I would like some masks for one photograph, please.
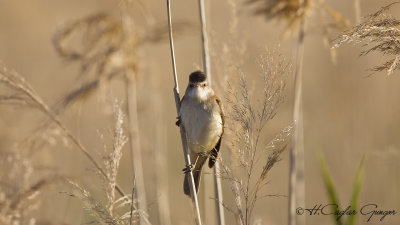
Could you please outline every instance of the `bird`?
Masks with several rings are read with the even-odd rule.
[[[197,195],[199,188],[203,165],[204,165],[209,158],[208,165],[210,169],[214,166],[221,148],[222,137],[224,132],[224,114],[221,101],[215,94],[213,90],[209,85],[207,81],[207,75],[201,71],[194,71],[189,76],[189,82],[183,98],[182,98],[176,125],[184,128],[186,135],[188,145],[190,158],[192,164],[182,170],[185,171],[185,176],[183,185],[184,193],[190,197],[190,187],[188,181],[189,171],[192,170]]]

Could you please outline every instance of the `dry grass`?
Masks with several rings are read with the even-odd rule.
[[[65,135],[71,142],[75,144],[78,149],[80,150],[102,176],[107,177],[106,173],[104,171],[96,160],[89,152],[81,143],[66,127],[58,118],[55,114],[50,108],[41,98],[24,78],[15,71],[9,69],[0,61],[0,85],[2,84],[12,93],[5,96],[20,96],[17,98],[7,98],[10,100],[14,101],[18,100],[19,103],[39,110],[50,119],[52,123],[56,124],[58,128],[62,131],[61,135]],[[117,184],[116,187],[117,191],[123,196],[125,195],[120,187]]]
[[[277,19],[277,20],[286,22],[286,26],[282,35],[286,39],[290,34],[295,35],[304,32],[306,36],[317,32],[322,34],[322,39],[325,46],[329,49],[329,41],[335,32],[344,30],[350,28],[350,23],[348,19],[323,0],[247,0],[248,3],[253,6],[253,11],[255,15],[265,16],[267,20]],[[331,57],[333,62],[336,62],[336,52],[331,48]],[[358,10],[357,6],[359,5],[355,1],[356,10]],[[308,29],[306,31],[305,29],[306,20]]]
[[[98,13],[92,13],[58,27],[53,37],[53,44],[58,55],[70,65],[78,65],[78,72],[69,77],[47,78],[45,71],[61,73],[77,67],[56,67],[60,62],[54,59],[54,53],[28,53],[38,55],[34,65],[26,63],[17,50],[26,46],[15,40],[5,45],[19,45],[3,58],[21,71],[33,71],[26,78],[0,62],[0,125],[3,129],[0,139],[0,225],[63,224],[151,224],[189,224],[194,223],[190,201],[182,194],[180,181],[182,161],[179,144],[168,94],[172,83],[169,71],[168,47],[157,44],[168,39],[168,28],[165,22],[157,23],[154,19],[164,21],[166,15],[158,13],[162,5],[154,2],[122,0]],[[323,58],[318,44],[312,43],[303,58],[299,56],[293,67],[274,50],[258,58],[261,74],[253,73],[252,58],[256,50],[275,37],[261,37],[260,31],[254,32],[248,23],[259,26],[260,20],[244,18],[239,0],[230,0],[226,2],[210,2],[209,23],[213,64],[213,88],[219,96],[227,95],[227,100],[223,99],[226,113],[226,131],[220,159],[221,171],[214,173],[223,180],[223,187],[228,188],[223,200],[214,199],[231,213],[226,215],[227,224],[271,224],[281,224],[289,218],[284,197],[276,200],[268,198],[273,190],[287,190],[285,167],[278,165],[297,129],[295,123],[284,121],[288,116],[281,108],[291,81],[290,73],[301,74],[300,61]],[[335,146],[327,149],[327,155],[344,153],[353,161],[355,154],[389,146],[392,152],[397,152],[395,117],[397,91],[389,83],[367,97],[384,90],[385,102],[381,104],[370,97],[367,104],[360,101],[350,105],[348,94],[355,92],[345,87],[350,83],[345,79],[329,83],[318,72],[330,63],[317,59],[304,78],[307,89],[305,105],[305,134],[312,138],[306,144],[307,149],[319,144],[324,145],[342,139],[345,152]],[[255,15],[284,22],[283,35],[293,34],[299,37],[293,48],[301,49],[307,35],[322,34],[325,45],[331,47],[330,40],[334,33],[349,27],[349,21],[325,0],[247,0]],[[399,21],[390,9],[399,6],[396,2],[365,18],[363,22],[342,34],[335,42],[334,50],[346,43],[362,44],[362,55],[386,56],[388,60],[371,70],[393,74],[400,68]],[[374,182],[364,185],[369,196],[359,196],[363,200],[375,199],[381,207],[390,207],[397,194],[390,171],[396,171],[397,153],[391,157],[380,157],[370,162],[380,166],[385,165],[390,182],[381,184],[392,186],[386,193],[374,194]],[[201,61],[200,43],[190,37],[176,43],[178,70],[182,75]],[[315,196],[308,195],[307,200],[324,200],[324,195],[318,192],[323,184],[313,176],[313,158],[306,156],[307,176],[301,179],[308,184],[307,191],[315,191]],[[325,119],[335,113],[354,116],[350,126],[354,133],[346,132],[341,125]],[[193,2],[174,6],[174,17],[197,21],[197,14],[189,15],[188,5],[198,7]],[[108,94],[109,89],[119,99],[123,99],[123,105],[101,99],[100,110],[91,97],[97,93]],[[214,205],[206,197],[199,199],[200,209],[205,209],[208,221],[217,221],[213,211]],[[353,164],[347,163],[334,171],[334,175],[341,186],[346,183],[347,173]],[[130,171],[136,159],[143,165],[142,182]],[[347,1],[346,6],[355,7],[355,19],[361,14],[360,0]],[[112,128],[98,139],[91,131],[112,124]],[[137,183],[145,183],[147,201],[140,201]],[[174,24],[174,37],[188,27],[186,22]],[[79,116],[71,115],[71,106],[78,102],[83,104]],[[103,118],[103,107],[114,108],[114,117]],[[357,89],[357,93],[364,98],[371,90],[367,80],[361,86],[367,86],[369,90]],[[372,123],[369,117],[372,108],[377,110],[376,118],[389,117]],[[317,224],[324,217],[307,217],[307,224]],[[344,109],[350,108],[357,112],[359,106],[364,114],[359,118]],[[142,157],[129,156],[128,148],[142,151]],[[72,88],[53,79],[65,81],[76,80]],[[43,35],[44,26],[33,26],[35,33]],[[43,99],[53,99],[55,95],[61,95],[60,101],[54,104]],[[347,107],[330,108],[337,99]],[[397,223],[398,217],[386,217],[385,223]],[[327,71],[326,75],[339,75],[332,71],[344,72],[342,68]],[[379,172],[369,170],[368,175],[379,179]],[[125,194],[119,185],[132,189],[132,194]],[[94,171],[95,176],[85,176],[84,168]],[[328,135],[322,134],[319,127],[321,120]],[[19,26],[24,30],[29,26],[21,19]],[[346,195],[348,190],[338,189],[338,195]],[[329,157],[329,164],[336,162],[340,158]],[[136,6],[144,11],[139,14],[133,13]],[[25,42],[32,44],[35,37],[28,37]],[[321,93],[320,85],[332,94]],[[66,147],[79,151],[61,152]],[[294,46],[285,46],[283,51],[288,52]],[[276,124],[291,124],[285,127],[276,128]],[[221,38],[221,42],[215,43],[214,35]],[[283,105],[284,110],[291,111],[290,105]],[[319,114],[310,120],[311,111]],[[297,184],[296,192],[305,193]],[[68,185],[56,185],[68,179]],[[39,113],[25,116],[35,109]],[[16,25],[4,19],[11,28]],[[14,14],[24,18],[22,11]],[[287,192],[271,196],[286,196]],[[230,5],[232,10],[222,10]],[[50,3],[47,10],[54,10]],[[103,140],[104,148],[98,147]],[[386,155],[384,150],[377,155]],[[345,3],[334,3],[343,7]],[[352,140],[362,136],[363,140]],[[370,150],[364,147],[371,144]]]
[[[264,129],[267,122],[273,119],[277,112],[279,105],[283,102],[285,94],[287,78],[292,67],[275,52],[271,52],[264,55],[259,58],[259,64],[261,68],[261,75],[263,79],[263,94],[261,99],[257,100],[252,99],[245,75],[239,71],[239,87],[234,87],[230,86],[228,89],[229,96],[227,102],[227,124],[228,136],[230,144],[229,148],[233,156],[236,156],[231,163],[222,162],[222,167],[221,176],[231,182],[231,188],[234,196],[236,209],[234,210],[229,208],[229,211],[234,213],[238,224],[251,224],[251,217],[256,201],[260,198],[259,193],[261,189],[266,183],[269,171],[280,159],[280,155],[286,147],[287,143],[292,133],[292,125],[285,128],[273,139],[266,145],[261,144],[265,141],[262,137]],[[263,168],[259,174],[256,169],[260,166]],[[265,156],[265,161],[261,159]]]
[[[14,152],[2,153],[0,156],[0,197],[0,224],[25,224],[27,220],[32,220],[34,225],[35,218],[32,214],[32,212],[39,207],[38,197],[39,189],[35,191],[31,192],[28,191],[29,194],[24,194],[24,189],[28,190],[32,179],[33,168],[29,160],[24,159],[21,155]]]
[[[87,223],[102,224],[110,224],[114,225],[129,224],[130,216],[130,212],[129,208],[131,203],[130,196],[126,196],[122,197],[113,203],[117,206],[116,207],[125,209],[125,213],[121,215],[115,213],[111,213],[107,205],[95,199],[89,191],[83,188],[78,184],[74,182],[70,181],[71,185],[75,191],[74,193],[68,193],[69,196],[77,198],[81,200],[84,205],[84,209],[92,216],[93,220]],[[136,221],[138,217],[138,214],[137,213],[133,214]]]
[[[67,194],[70,196],[79,198],[84,205],[84,209],[91,215],[93,220],[91,223],[119,225],[122,224],[130,224],[131,217],[135,223],[138,221],[140,217],[146,216],[145,213],[138,210],[134,210],[131,213],[131,206],[137,202],[132,202],[130,194],[117,199],[115,195],[115,189],[117,182],[117,178],[120,162],[122,155],[122,149],[128,140],[123,131],[124,116],[118,102],[114,102],[114,127],[112,131],[112,147],[110,151],[107,146],[104,146],[103,163],[104,170],[106,174],[106,177],[101,177],[103,182],[103,188],[108,201],[102,202],[99,197],[94,198],[90,191],[82,187],[78,183],[71,181],[69,182],[75,191],[73,194]]]
[[[253,4],[255,9],[254,10],[254,15],[261,15],[265,16],[267,20],[274,19],[285,20],[287,24],[284,32],[284,36],[287,36],[290,32],[294,30],[298,30],[300,26],[303,22],[308,16],[311,10],[312,6],[312,0],[252,0],[248,0],[248,3]]]
[[[20,149],[14,149],[8,152],[0,152],[0,224],[9,224],[18,225],[27,224],[32,225],[37,224],[37,218],[34,214],[41,208],[41,196],[42,192],[46,191],[46,187],[52,184],[55,184],[66,179],[64,177],[57,175],[41,175],[39,179],[35,178],[39,172],[35,171],[34,167],[29,159],[18,151]]]
[[[364,49],[360,54],[361,57],[371,53],[380,53],[390,59],[381,65],[376,66],[370,69],[371,71],[376,72],[386,71],[387,75],[391,75],[396,70],[400,69],[400,20],[392,16],[388,11],[399,2],[395,2],[381,8],[381,9],[376,12],[367,16],[362,23],[357,25],[340,35],[335,41],[333,48],[337,48],[346,43],[352,43],[361,44]]]
[[[131,151],[132,181],[135,191],[135,198],[138,198],[137,204],[139,209],[145,211],[147,207],[145,189],[141,161],[141,146],[139,137],[137,95],[136,90],[137,84],[140,79],[142,62],[139,53],[142,48],[149,44],[155,44],[164,41],[168,36],[168,28],[165,23],[153,24],[149,27],[137,24],[132,16],[131,6],[131,2],[127,1],[120,1],[120,15],[115,16],[105,13],[97,13],[69,23],[59,28],[53,38],[53,43],[59,55],[68,61],[79,63],[81,67],[80,74],[80,81],[76,88],[65,95],[55,108],[58,111],[60,111],[75,101],[83,101],[101,87],[108,87],[111,81],[115,78],[122,78],[126,85],[126,94],[127,113],[129,132],[129,142]],[[187,23],[176,23],[177,34],[181,33],[183,29],[187,27]],[[147,218],[140,218],[141,223],[148,223]],[[146,7],[142,3],[141,6]]]
[[[108,154],[105,147],[105,152],[103,157],[104,165],[107,177],[104,181],[106,184],[106,188],[108,203],[108,208],[111,215],[112,215],[114,207],[115,201],[115,187],[117,183],[117,175],[121,157],[122,157],[122,149],[128,140],[126,136],[124,135],[122,127],[124,118],[122,111],[118,103],[114,103],[115,126],[113,130],[113,142],[112,151]]]
[[[53,36],[53,44],[58,54],[67,61],[79,63],[81,68],[80,73],[80,81],[76,88],[66,94],[58,104],[55,110],[61,110],[73,102],[79,100],[84,100],[102,85],[106,85],[115,78],[123,76],[129,71],[136,76],[140,75],[142,61],[138,55],[140,50],[147,45],[154,44],[164,41],[168,38],[168,28],[165,23],[155,24],[149,28],[144,27],[136,24],[126,17],[120,16],[116,17],[105,13],[97,13],[60,26]],[[181,34],[184,30],[188,28],[188,23],[182,22],[177,22],[175,28],[177,34]]]
[[[293,55],[295,68],[293,69],[294,88],[293,126],[295,131],[292,142],[290,154],[289,181],[289,224],[292,225],[297,223],[301,225],[305,224],[305,217],[296,217],[295,212],[295,208],[299,205],[305,205],[304,179],[302,178],[304,173],[304,144],[303,135],[304,131],[303,124],[302,98],[304,49],[305,37],[317,31],[322,33],[322,39],[325,46],[329,48],[329,41],[332,31],[343,30],[349,27],[349,21],[323,0],[249,0],[248,2],[255,6],[254,15],[264,15],[267,20],[275,19],[284,20],[287,24],[282,36],[286,37],[290,34],[297,35],[294,45],[295,50]],[[331,60],[336,63],[336,52],[331,49]],[[312,16],[315,13],[318,17]]]

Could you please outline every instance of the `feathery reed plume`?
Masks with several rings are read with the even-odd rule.
[[[397,1],[383,7],[376,12],[367,16],[362,23],[357,25],[340,35],[334,42],[335,43],[332,48],[337,48],[346,43],[366,43],[362,45],[366,49],[360,52],[360,56],[364,56],[372,52],[381,53],[390,59],[381,65],[371,68],[372,73],[377,72],[386,71],[387,75],[391,75],[396,70],[400,70],[400,20],[392,16],[388,11],[394,5],[400,3]]]
[[[333,31],[342,31],[350,27],[350,21],[323,0],[317,0],[316,2],[312,0],[247,0],[248,3],[254,5],[254,15],[264,15],[267,20],[276,19],[286,21],[287,25],[282,35],[284,38],[289,36],[289,34],[297,35],[297,39],[306,31],[305,26],[307,18],[312,17],[314,11],[318,18],[310,19],[310,29],[307,33],[311,33],[316,30],[321,31],[322,33],[322,39],[325,46],[329,49],[329,41]],[[336,54],[335,50],[330,48],[331,59],[335,64],[336,60]]]
[[[108,207],[104,204],[94,198],[90,192],[82,187],[78,184],[70,180],[69,182],[73,189],[75,193],[64,193],[71,197],[75,197],[79,199],[84,205],[84,209],[91,215],[94,220],[88,223],[95,223],[105,225],[122,225],[129,224],[130,214],[130,210],[125,210],[126,212],[120,215],[116,213],[111,214]],[[122,197],[114,202],[117,208],[125,208],[125,209],[129,208],[131,202],[129,195]],[[138,211],[134,211],[134,218],[137,222]]]
[[[81,100],[88,96],[101,85],[105,85],[115,78],[123,76],[128,68],[133,71],[138,75],[140,74],[141,61],[138,55],[138,51],[148,44],[156,43],[164,41],[168,38],[168,26],[164,23],[155,24],[147,30],[131,21],[129,25],[125,22],[127,17],[126,13],[120,18],[114,17],[106,13],[96,13],[88,16],[60,26],[55,33],[53,37],[53,44],[58,54],[67,61],[80,63],[81,67],[81,78],[87,78],[80,85],[65,95],[56,107],[55,111],[59,111],[74,101]],[[176,25],[177,34],[181,33],[190,26],[184,22],[178,22]],[[122,2],[121,8],[124,8],[127,3]],[[133,31],[127,32],[130,28]]]
[[[176,67],[174,48],[173,38],[172,23],[171,9],[170,0],[167,0],[167,10],[168,20],[169,34],[170,42],[171,58],[173,71],[174,81],[174,95],[177,113],[179,114],[180,104],[179,88]],[[197,225],[201,225],[201,220],[199,206],[196,193],[193,174],[192,170],[189,170],[188,174],[190,192],[194,209],[194,214],[195,220]],[[184,126],[180,126],[180,132],[183,150],[185,162],[187,167],[191,166],[190,156],[188,152],[188,146],[185,131],[183,127]]]
[[[132,202],[130,194],[117,199],[115,195],[115,189],[119,166],[122,155],[122,149],[128,140],[123,131],[124,116],[118,102],[115,101],[113,105],[115,123],[112,132],[112,147],[111,151],[104,147],[103,164],[106,177],[101,177],[104,183],[104,188],[107,199],[107,203],[103,203],[92,196],[90,192],[75,182],[69,181],[76,193],[67,195],[74,197],[78,197],[85,205],[84,209],[88,211],[96,222],[100,224],[111,224],[115,225],[124,224],[129,224],[131,217],[131,206]],[[145,213],[139,210],[132,210],[132,219],[137,222]]]
[[[322,21],[322,25],[323,39],[326,46],[329,46],[327,41],[332,28],[337,29],[346,29],[349,25],[348,20],[322,0],[319,0],[316,8],[312,0],[248,0],[248,2],[256,5],[255,15],[264,15],[268,19],[282,19],[287,21],[287,25],[283,33],[283,37],[287,37],[289,33],[297,34],[297,39],[294,44],[295,48],[294,54],[295,62],[295,69],[293,70],[294,84],[294,107],[293,112],[294,128],[295,132],[293,138],[290,154],[289,183],[289,217],[288,224],[293,225],[297,223],[301,225],[305,224],[305,217],[296,217],[294,208],[298,205],[304,205],[305,200],[304,179],[304,151],[302,107],[302,76],[304,52],[304,40],[306,29],[306,25],[307,19],[313,10],[317,11],[320,17],[318,21]],[[331,57],[333,62],[335,62],[335,51],[331,51]],[[334,21],[331,23],[327,22],[327,17]]]
[[[113,132],[113,144],[112,151],[109,153],[106,152],[106,149],[103,157],[104,165],[107,178],[105,181],[106,185],[106,189],[108,201],[108,209],[110,214],[112,215],[114,209],[115,199],[115,188],[117,181],[117,175],[121,157],[122,157],[122,149],[128,140],[126,136],[124,135],[122,127],[123,122],[124,118],[122,111],[117,102],[115,102],[113,107],[115,118],[115,126]]]
[[[12,100],[17,100],[21,103],[37,109],[45,115],[60,128],[63,133],[69,140],[75,144],[78,148],[95,167],[99,172],[102,176],[107,177],[105,172],[101,166],[89,152],[73,134],[65,126],[51,110],[49,106],[45,104],[41,98],[34,90],[30,85],[22,76],[15,71],[8,69],[0,60],[0,84],[4,84],[8,88],[15,93],[10,96],[16,95],[21,96],[16,99]],[[116,188],[120,195],[124,196],[125,195],[121,188],[116,184]]]
[[[291,32],[299,29],[311,10],[312,6],[312,0],[247,0],[247,3],[254,5],[254,15],[261,15],[265,16],[267,20],[276,18],[280,20],[286,20],[287,24],[283,36],[287,36]]]
[[[317,11],[322,20],[323,24],[322,25],[323,29],[329,29],[333,28],[338,30],[349,27],[349,21],[338,12],[335,10],[323,0],[317,0],[316,4],[315,1],[311,0],[247,0],[247,3],[254,6],[253,11],[255,15],[261,15],[265,16],[267,20],[275,19],[282,20],[286,21],[287,25],[283,33],[283,37],[287,37],[289,33],[295,34],[302,29],[301,27],[305,20],[311,15],[313,10]],[[326,20],[328,17],[334,21],[327,23]]]
[[[255,106],[251,99],[245,75],[239,71],[239,87],[235,87],[229,86],[228,91],[227,129],[231,142],[229,148],[233,151],[238,152],[238,158],[239,167],[237,173],[227,164],[221,160],[222,169],[221,176],[231,181],[231,187],[235,200],[236,210],[231,209],[227,210],[235,213],[236,220],[238,224],[246,225],[251,223],[251,216],[256,202],[259,198],[259,192],[264,185],[270,170],[279,160],[280,155],[285,148],[293,130],[293,125],[290,125],[283,129],[275,138],[270,141],[268,145],[263,146],[261,143],[264,129],[267,122],[274,118],[278,108],[284,99],[288,74],[290,73],[290,64],[281,58],[275,59],[275,52],[262,55],[259,59],[259,64],[261,68],[261,73],[264,80],[262,98],[256,102],[261,103],[261,107]],[[262,161],[263,167],[261,172],[257,175],[255,169]],[[261,160],[265,157],[265,161]]]

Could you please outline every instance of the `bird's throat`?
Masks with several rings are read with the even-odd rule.
[[[201,88],[193,88],[193,89],[189,91],[189,96],[192,98],[197,100],[198,101],[205,101],[209,95],[209,91],[205,89]]]

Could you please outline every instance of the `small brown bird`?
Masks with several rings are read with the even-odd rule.
[[[198,192],[201,176],[203,166],[206,161],[210,157],[208,165],[211,169],[214,165],[221,147],[222,136],[224,131],[224,116],[220,99],[215,95],[213,90],[208,86],[206,74],[200,71],[195,71],[189,75],[189,83],[184,96],[181,101],[181,105],[178,120],[176,124],[184,127],[186,133],[191,161],[191,168],[185,168],[184,171],[186,172],[183,186],[185,195],[190,196],[190,192],[187,172],[194,167],[193,172],[194,180],[196,188],[196,193]]]

